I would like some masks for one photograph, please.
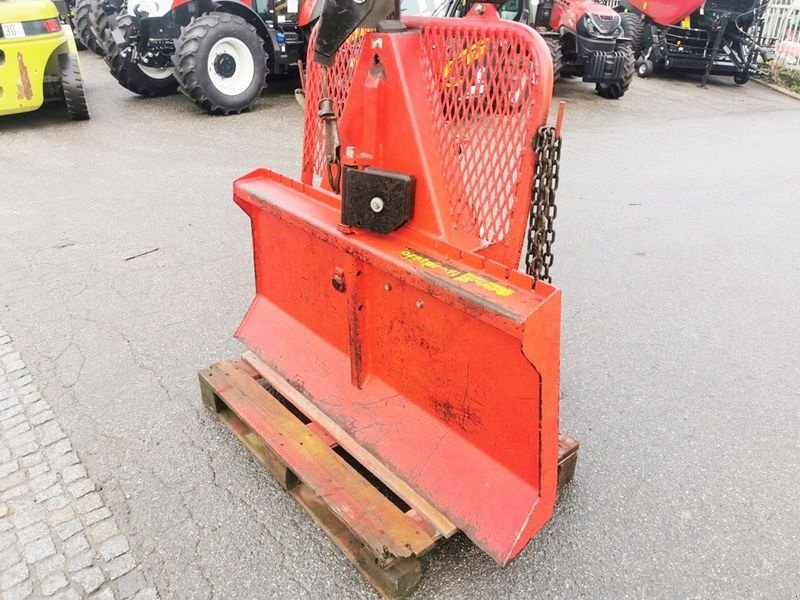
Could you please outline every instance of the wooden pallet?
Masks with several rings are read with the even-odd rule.
[[[390,471],[276,372],[249,351],[241,360],[216,363],[199,374],[203,401],[268,470],[384,598],[403,598],[418,585],[422,573],[419,558],[432,549],[437,540],[454,535],[458,530],[445,516]],[[578,443],[567,436],[560,436],[559,485],[566,483],[574,473]]]

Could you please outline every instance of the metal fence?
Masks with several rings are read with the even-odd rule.
[[[766,48],[771,48],[774,52],[774,66],[781,68],[800,68],[800,0],[771,0],[764,14],[759,44]]]

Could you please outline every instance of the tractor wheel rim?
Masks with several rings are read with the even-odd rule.
[[[151,79],[160,80],[167,79],[173,75],[175,70],[174,67],[166,67],[162,68],[152,67],[146,66],[139,64],[139,69],[146,75]]]
[[[208,64],[208,71],[210,79],[215,88],[225,95],[234,96],[241,94],[251,85],[255,72],[255,66],[253,56],[250,50],[244,42],[236,38],[227,37],[221,39],[214,44],[209,55]]]

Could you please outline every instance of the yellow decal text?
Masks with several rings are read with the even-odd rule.
[[[403,258],[420,266],[437,272],[455,281],[474,285],[486,291],[505,297],[512,295],[515,291],[493,280],[472,272],[462,270],[423,255],[410,249],[405,249],[400,254]]]

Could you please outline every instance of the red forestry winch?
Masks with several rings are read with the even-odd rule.
[[[390,19],[398,7],[381,1],[339,0],[326,3],[314,43],[316,61],[309,60],[302,183],[266,170],[258,170],[235,182],[235,200],[252,219],[257,294],[236,335],[258,356],[248,361],[333,448],[344,448],[343,464],[353,457],[403,501],[397,502],[415,533],[434,540],[461,530],[501,565],[515,557],[552,514],[558,483],[559,447],[558,408],[561,293],[549,283],[518,271],[527,237],[533,240],[528,262],[541,274],[547,258],[559,135],[545,126],[551,99],[552,69],[547,47],[536,32],[520,24],[501,21],[493,4],[476,5],[465,19],[419,18]],[[312,460],[284,434],[275,435],[277,425],[239,397],[226,405],[263,441],[277,461],[311,489],[364,547],[370,547],[371,515],[345,498],[350,493],[336,476],[303,476]],[[372,557],[382,568],[423,552],[428,546],[409,541],[401,554],[385,547]],[[374,535],[385,537],[394,524],[378,521]],[[218,407],[227,385],[211,382]],[[305,507],[332,537],[324,519]],[[535,147],[546,156],[537,162]]]

